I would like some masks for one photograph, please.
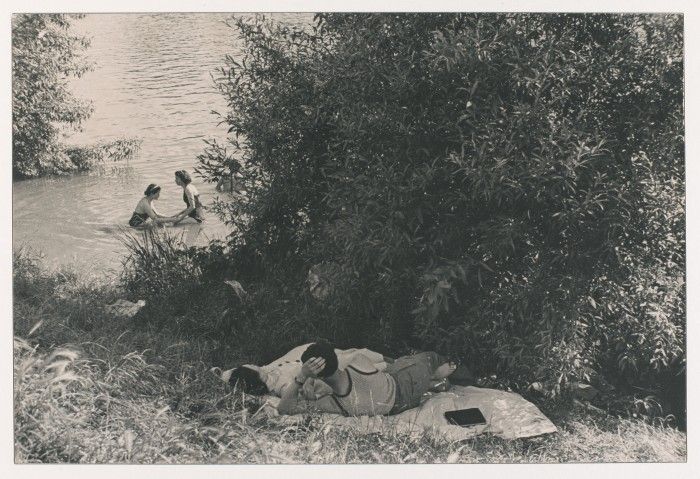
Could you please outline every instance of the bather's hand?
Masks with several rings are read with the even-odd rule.
[[[325,368],[325,359],[321,358],[311,357],[302,365],[301,374],[304,378],[316,378],[321,371]]]

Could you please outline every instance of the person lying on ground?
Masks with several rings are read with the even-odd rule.
[[[301,370],[302,363],[301,358],[303,353],[313,343],[308,343],[294,348],[283,356],[268,364],[261,366],[246,364],[221,372],[217,371],[218,367],[211,370],[219,374],[221,379],[248,394],[255,395],[261,395],[270,394],[281,398],[285,389],[294,382],[294,378],[298,376]],[[374,351],[365,348],[359,349],[354,348],[345,350],[335,349],[339,363],[343,368],[354,363],[357,357],[361,356],[372,363],[373,367],[378,370],[383,370],[392,359]],[[307,396],[319,396],[330,392],[330,388],[322,381],[310,377],[305,389]]]
[[[321,342],[310,345],[302,355],[301,359],[303,363],[299,375],[294,379],[294,383],[284,390],[277,409],[280,414],[290,415],[308,412],[321,412],[339,414],[346,416],[362,416],[391,415],[397,414],[420,405],[422,396],[432,388],[435,381],[443,380],[455,371],[456,366],[434,352],[424,352],[409,356],[400,357],[390,364],[382,371],[377,370],[370,361],[358,355],[352,365],[340,369],[337,355],[330,343]],[[308,378],[319,378],[330,387],[331,392],[311,401],[300,392]]]
[[[178,217],[167,217],[158,213],[154,206],[153,202],[158,199],[160,195],[161,187],[150,183],[144,192],[144,196],[138,203],[129,222],[130,226],[135,227],[144,226],[149,219],[155,224],[171,223],[176,221]]]

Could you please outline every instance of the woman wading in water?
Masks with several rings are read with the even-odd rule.
[[[191,183],[191,176],[184,170],[179,170],[175,172],[175,180],[177,185],[183,187],[183,199],[187,207],[182,211],[176,215],[175,225],[187,217],[190,217],[200,223],[204,220],[203,213],[203,206],[199,199],[199,194],[196,188]]]
[[[150,218],[154,224],[161,224],[175,222],[178,218],[177,216],[169,217],[164,216],[158,213],[153,205],[153,201],[158,199],[160,195],[161,187],[150,183],[144,193],[144,196],[138,203],[129,222],[129,226],[136,227],[143,226]]]

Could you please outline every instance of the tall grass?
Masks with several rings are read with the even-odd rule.
[[[603,416],[594,417],[580,411],[554,418],[560,429],[559,434],[526,440],[506,441],[490,436],[452,444],[430,437],[412,438],[390,431],[370,435],[333,428],[318,416],[307,416],[301,425],[290,426],[259,411],[260,400],[242,395],[210,374],[208,368],[254,361],[261,343],[279,333],[254,331],[249,337],[241,331],[243,340],[211,334],[192,334],[188,320],[174,316],[165,322],[150,321],[146,308],[131,320],[115,316],[103,307],[124,294],[121,284],[99,284],[78,274],[44,270],[38,258],[27,254],[15,256],[14,284],[15,302],[14,384],[15,456],[17,462],[100,463],[362,463],[637,461],[683,461],[686,455],[685,435],[669,427],[652,427],[642,422]],[[239,307],[246,328],[254,328],[252,312],[268,297],[261,295],[249,307],[232,299],[229,307]],[[241,344],[254,335],[259,337],[257,344]]]
[[[120,285],[130,300],[145,299],[146,305],[139,317],[141,321],[161,327],[165,325],[186,335],[207,336],[225,342],[257,361],[271,360],[295,346],[319,335],[314,323],[300,306],[300,301],[291,301],[266,285],[244,283],[247,294],[240,297],[225,281],[229,279],[240,279],[239,273],[230,261],[221,245],[207,248],[187,247],[181,238],[157,227],[143,232],[123,234],[122,240],[127,250]]]
[[[43,353],[21,340],[15,340],[15,430],[17,462],[147,463],[484,463],[619,462],[643,461],[664,462],[684,461],[686,453],[684,435],[670,428],[649,426],[638,421],[622,420],[599,420],[583,417],[574,417],[559,425],[560,433],[546,437],[507,441],[489,435],[451,444],[429,436],[414,438],[390,431],[371,434],[339,429],[312,414],[299,426],[288,426],[276,418],[268,418],[259,412],[257,400],[241,396],[200,369],[192,376],[186,371],[166,371],[145,361],[137,352],[125,355],[115,364],[108,365],[98,357],[88,358],[66,349]]]
[[[155,301],[165,298],[172,299],[177,297],[178,290],[184,289],[201,280],[201,271],[188,252],[182,240],[182,235],[176,235],[162,228],[153,227],[134,233],[126,232],[122,234],[121,239],[127,250],[127,254],[123,260],[122,283],[128,293],[141,295]]]
[[[129,253],[124,262],[121,286],[132,300],[145,299],[147,304],[138,321],[158,327],[166,326],[182,335],[214,338],[255,362],[268,362],[291,348],[319,337],[329,338],[341,347],[369,347],[393,356],[405,354],[411,350],[410,346],[402,342],[386,343],[378,336],[371,342],[352,341],[357,337],[357,325],[335,321],[338,312],[335,300],[317,301],[310,295],[304,278],[293,278],[269,264],[262,279],[247,274],[246,263],[239,256],[228,251],[226,245],[214,243],[207,248],[188,248],[179,237],[159,227],[142,232],[124,234],[123,241]],[[637,390],[616,390],[599,377],[602,393],[598,397],[598,406],[612,409],[619,413],[630,413],[651,420],[671,421],[683,427],[684,412],[678,407],[671,410],[647,393],[642,396]],[[533,394],[527,381],[517,375],[492,381],[486,377],[483,384],[487,387],[510,388],[524,395]],[[225,283],[227,279],[241,279],[247,292],[244,298],[238,295]],[[667,388],[671,395],[681,395],[677,386]],[[216,355],[219,360],[226,360],[225,355]],[[680,414],[677,418],[668,412]]]

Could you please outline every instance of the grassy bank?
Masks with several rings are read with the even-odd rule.
[[[67,272],[46,272],[34,258],[16,257],[14,267],[14,314],[15,336],[14,359],[15,458],[17,462],[146,463],[320,463],[531,462],[684,461],[686,456],[685,434],[672,428],[561,405],[555,410],[541,404],[560,429],[558,434],[526,440],[508,441],[486,435],[458,443],[446,443],[427,437],[413,439],[390,432],[370,435],[354,434],[325,426],[319,417],[309,417],[302,427],[290,427],[256,412],[259,405],[255,398],[243,397],[207,372],[212,365],[227,366],[252,358],[242,356],[238,348],[204,332],[193,337],[181,326],[193,318],[173,317],[169,323],[152,322],[140,315],[125,320],[106,311],[104,307],[122,294],[118,287]]]

